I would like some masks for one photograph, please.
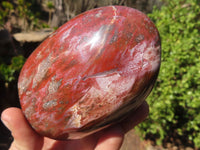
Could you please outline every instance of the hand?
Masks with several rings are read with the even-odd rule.
[[[14,139],[13,143],[11,145],[10,150],[95,150],[119,150],[123,142],[124,135],[135,126],[144,120],[147,116],[149,111],[148,105],[145,101],[136,111],[132,112],[128,118],[119,123],[108,128],[98,132],[94,134],[79,140],[75,140],[59,141],[47,138],[40,135],[35,132],[29,125],[24,116],[22,112],[19,108],[8,108],[2,112],[1,118],[4,123],[11,132]]]

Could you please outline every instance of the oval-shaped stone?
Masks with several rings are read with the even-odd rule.
[[[31,55],[27,60],[21,71],[18,83],[18,88],[21,107],[27,119],[33,128],[42,135],[55,139],[78,139],[110,125],[111,124],[124,118],[128,112],[138,107],[149,94],[154,84],[158,74],[160,65],[160,41],[159,34],[155,26],[145,14],[135,9],[121,6],[107,6],[88,11],[79,15],[62,26],[47,38]]]

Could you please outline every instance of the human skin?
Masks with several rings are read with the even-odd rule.
[[[146,101],[135,111],[131,112],[126,119],[103,130],[79,140],[73,140],[59,141],[44,137],[35,132],[31,127],[25,118],[21,110],[22,109],[11,107],[13,108],[8,108],[2,112],[1,119],[5,125],[11,132],[14,139],[10,147],[10,150],[66,150],[103,150],[119,150],[122,144],[124,139],[124,135],[130,130],[140,123],[148,116],[149,110],[148,103],[147,105]]]

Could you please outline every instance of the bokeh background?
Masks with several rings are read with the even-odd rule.
[[[20,70],[28,57],[37,46],[50,34],[60,26],[82,12],[98,7],[110,5],[121,5],[135,8],[147,14],[157,27],[160,33],[162,44],[162,62],[159,76],[154,89],[147,99],[150,107],[150,113],[148,118],[141,124],[127,134],[121,150],[185,150],[200,150],[200,0],[1,0],[0,3],[0,113],[5,109],[9,107],[20,107],[17,91],[17,81]],[[7,150],[13,140],[11,134],[0,121],[0,150]]]

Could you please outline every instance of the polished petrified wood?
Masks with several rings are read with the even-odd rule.
[[[157,77],[160,65],[160,41],[159,34],[155,26],[146,15],[137,10],[131,8],[119,6],[108,6],[91,10],[79,15],[62,26],[49,36],[31,55],[26,62],[21,71],[18,84],[19,94],[22,109],[27,119],[31,125],[36,131],[45,136],[56,139],[76,139],[81,138],[124,118],[129,111],[135,109],[141,104],[151,91]]]

